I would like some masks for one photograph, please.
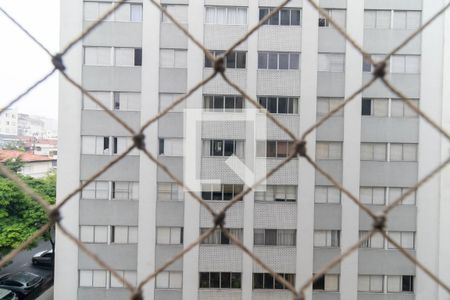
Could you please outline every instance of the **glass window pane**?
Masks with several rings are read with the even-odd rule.
[[[368,292],[370,289],[370,277],[366,275],[359,275],[358,278],[358,291],[364,292]]]
[[[292,9],[294,10],[291,10],[291,25],[300,25],[301,22],[300,21],[301,17],[300,10],[296,9]]]
[[[271,69],[278,69],[278,54],[276,53],[269,53],[269,59],[268,68]]]
[[[279,56],[279,69],[289,69],[289,54],[287,53],[280,53]]]
[[[298,70],[299,68],[300,54],[298,53],[291,53],[290,56],[290,69],[293,69]]]
[[[381,161],[385,161],[386,159],[386,144],[381,144],[382,143],[378,144],[374,144],[373,147],[374,155],[374,160]]]
[[[280,21],[280,25],[290,25],[290,10],[286,9],[282,9],[280,12],[281,14]]]
[[[325,290],[328,291],[338,291],[339,289],[339,279],[338,275],[325,275]]]
[[[143,6],[140,4],[131,4],[131,18],[130,18],[132,22],[140,22],[142,21],[142,17],[143,11],[142,13]]]
[[[382,292],[383,290],[383,276],[373,275],[371,276],[370,277],[370,290],[373,292]]]
[[[182,288],[182,272],[170,272],[170,283],[169,287],[171,288],[175,288],[180,289]]]
[[[387,276],[387,291],[390,292],[400,292],[401,290],[401,276]]]
[[[261,69],[267,69],[268,67],[268,53],[260,52],[258,54],[258,68]]]
[[[162,272],[158,274],[156,278],[156,288],[169,288],[169,272]]]
[[[395,144],[391,143],[390,146],[390,160],[393,161],[401,161],[403,158],[402,151],[403,153],[403,148],[402,144]]]

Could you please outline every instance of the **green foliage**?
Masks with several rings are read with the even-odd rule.
[[[45,210],[34,200],[19,189],[14,182],[4,177],[0,177],[0,255],[6,254],[27,240],[34,232],[47,223],[48,219]],[[21,177],[27,184],[44,198],[49,204],[54,204],[56,195],[56,176],[53,175],[43,179],[37,179],[30,177]],[[49,231],[42,237],[45,239],[52,239]]]
[[[15,158],[17,159],[9,159],[4,162],[4,165],[11,170],[16,173],[17,173],[23,168],[24,164],[24,162],[19,158]]]
[[[20,141],[15,141],[17,142],[10,142],[2,147],[5,150],[12,150],[25,151],[25,146],[24,142]]]

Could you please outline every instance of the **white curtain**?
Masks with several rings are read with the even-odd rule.
[[[143,18],[142,19],[143,13],[143,6],[140,4],[131,4],[131,14],[130,18],[131,22],[141,22]]]
[[[407,25],[407,29],[413,30],[419,28],[421,24],[421,12],[419,11],[408,11],[407,14],[406,18],[408,19],[406,21]]]
[[[394,11],[393,26],[394,29],[406,29],[407,25],[407,12],[405,11]]]
[[[364,27],[367,28],[375,28],[376,26],[376,11],[372,10],[366,10],[364,13]]]
[[[131,14],[130,16],[131,11],[130,4],[122,4],[114,13],[114,20],[120,22],[129,22],[131,18]]]
[[[379,29],[389,29],[391,24],[391,11],[389,10],[378,10],[376,13],[376,28]]]

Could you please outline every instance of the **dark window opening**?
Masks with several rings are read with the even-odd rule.
[[[363,98],[362,101],[362,115],[370,116],[371,114],[371,99],[365,98]]]
[[[313,282],[313,290],[324,290],[325,288],[325,277],[322,275]]]
[[[134,65],[137,66],[142,66],[142,48],[135,48],[134,51]]]

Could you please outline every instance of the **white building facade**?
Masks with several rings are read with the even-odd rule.
[[[0,115],[0,133],[1,135],[12,136],[17,136],[18,132],[18,117],[17,110],[13,108],[10,108]]]
[[[175,184],[172,179],[141,153],[135,150],[67,203],[62,210],[63,225],[128,281],[138,283],[196,239],[200,233],[212,226],[212,218],[194,199]],[[360,54],[306,1],[293,0],[226,58],[226,75],[274,114],[276,118],[298,136],[372,78],[372,67],[364,63]],[[214,71],[201,50],[149,1],[129,1],[72,49],[64,59],[69,74],[137,131],[151,118]],[[293,160],[268,179],[265,189],[251,192],[227,212],[226,225],[251,251],[298,288],[330,261],[355,243],[372,225],[371,219],[304,160],[299,158]],[[435,130],[408,108],[380,82],[376,82],[306,138],[307,150],[320,166],[374,211],[379,211],[446,159],[449,147]],[[250,110],[251,105],[220,78],[215,78],[145,130],[147,148],[179,178],[198,185],[198,192],[215,211],[221,209],[231,197],[243,189],[245,181],[227,166],[228,155],[234,154],[253,170],[264,164],[268,171],[289,154],[289,137],[271,122],[260,128],[258,119],[264,114]],[[144,299],[291,299],[292,295],[246,255],[217,232],[144,286]],[[314,284],[307,292],[307,299],[390,299],[447,299],[449,295],[380,236],[376,236]],[[65,80],[60,81],[58,177],[58,196],[60,200],[133,143],[128,132]],[[449,15],[437,20],[390,59],[386,77],[439,124],[450,128],[448,103],[450,70]],[[388,218],[387,229],[390,235],[445,282],[450,283],[450,241],[444,236],[450,231],[448,171],[444,171],[393,210]],[[319,2],[374,59],[380,58],[409,36],[445,4],[444,0],[323,0]],[[220,55],[281,1],[272,0],[163,0],[166,9],[209,49]],[[127,299],[129,292],[105,270],[89,258],[57,230],[55,282],[55,299]],[[62,1],[61,36],[62,47],[111,7],[108,1],[68,1]],[[189,179],[217,180],[214,190]],[[191,148],[201,149],[190,154],[195,160],[186,159]],[[199,114],[203,122],[188,121]],[[263,127],[265,138],[258,136]]]

